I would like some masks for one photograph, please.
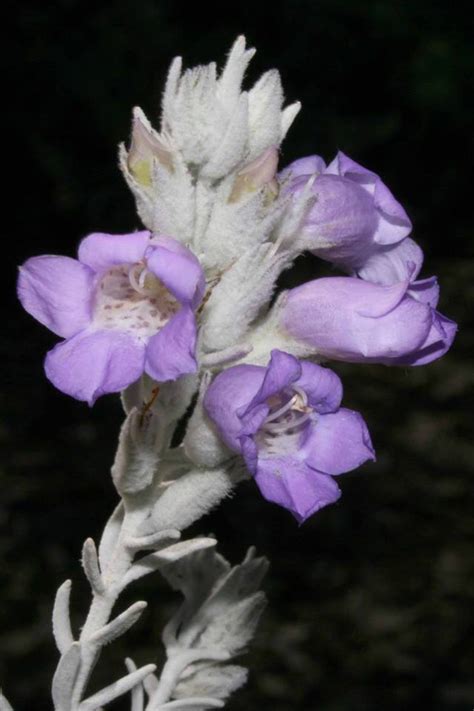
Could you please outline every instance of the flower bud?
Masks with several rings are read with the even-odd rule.
[[[137,107],[134,111],[131,144],[128,155],[128,167],[131,173],[137,182],[149,188],[152,183],[152,173],[153,163],[155,159],[171,172],[173,171],[173,166],[171,153],[162,140],[151,127],[142,112]]]
[[[432,361],[444,355],[453,342],[457,327],[455,323],[435,310],[431,304],[436,302],[435,285],[431,279],[411,284],[407,281],[385,286],[349,277],[331,277],[314,280],[288,291],[281,300],[279,317],[282,330],[297,340],[312,346],[317,353],[326,358],[352,362],[371,362],[389,365],[421,365]]]
[[[230,203],[238,202],[245,194],[255,192],[266,186],[271,195],[278,193],[278,184],[275,178],[278,164],[278,151],[275,146],[271,146],[253,161],[243,168],[236,176],[228,201]]]

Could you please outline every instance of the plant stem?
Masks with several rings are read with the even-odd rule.
[[[79,670],[74,686],[71,701],[71,710],[76,711],[83,698],[91,673],[100,655],[101,645],[90,641],[91,636],[103,627],[108,621],[114,605],[121,591],[121,581],[132,565],[134,553],[129,551],[125,543],[127,539],[133,535],[139,524],[147,515],[147,510],[138,501],[138,506],[126,511],[125,515],[113,554],[111,558],[103,572],[103,580],[106,588],[102,594],[94,593],[90,609],[80,635],[79,640],[81,644],[81,662]]]

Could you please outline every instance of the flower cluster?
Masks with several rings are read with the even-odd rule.
[[[92,404],[101,394],[121,391],[146,375],[158,383],[177,380],[185,374],[196,373],[195,389],[201,388],[182,448],[196,466],[215,466],[241,458],[265,498],[286,507],[300,522],[341,495],[334,477],[375,458],[370,436],[361,414],[341,407],[342,385],[336,374],[318,363],[328,360],[420,366],[441,357],[453,343],[457,325],[436,310],[440,291],[435,278],[418,279],[423,260],[422,250],[410,237],[412,226],[408,215],[379,176],[341,153],[328,165],[317,155],[300,158],[278,173],[278,148],[299,109],[298,102],[283,109],[283,94],[278,73],[272,69],[249,91],[240,91],[244,72],[253,53],[239,37],[231,51],[223,72],[217,76],[215,64],[182,72],[180,59],[172,63],[164,95],[161,131],[154,130],[140,109],[134,109],[130,149],[121,148],[121,166],[147,230],[125,235],[93,234],[82,240],[77,260],[55,256],[32,257],[21,268],[17,293],[26,310],[64,340],[46,355],[46,375],[61,391]],[[270,306],[278,275],[307,249],[346,274],[317,279],[285,292]]]

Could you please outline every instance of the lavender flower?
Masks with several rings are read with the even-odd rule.
[[[423,259],[422,251],[409,237],[412,225],[404,209],[377,174],[359,165],[340,151],[334,160],[326,167],[323,159],[317,155],[305,157],[290,164],[280,175],[286,191],[298,198],[311,176],[315,176],[311,190],[316,200],[306,218],[303,229],[303,239],[305,246],[318,256],[333,263],[346,271],[376,283],[389,284],[407,277],[408,272],[419,272]]]
[[[310,345],[323,357],[353,362],[372,362],[390,365],[423,365],[441,357],[451,347],[457,328],[456,324],[435,310],[438,299],[438,287],[434,278],[412,283],[407,280],[388,286],[382,286],[351,277],[331,277],[311,281],[287,292],[280,301],[279,326],[294,338]]]
[[[340,496],[340,489],[332,477],[350,471],[369,459],[375,459],[369,434],[363,419],[357,412],[340,407],[343,386],[335,372],[310,362],[301,361],[279,350],[273,350],[269,366],[239,365],[228,369],[219,374],[209,387],[204,399],[204,407],[225,443],[231,450],[241,453],[261,492],[266,499],[285,507],[301,522],[323,507],[336,501]]]
[[[152,237],[147,230],[123,235],[91,234],[80,243],[77,260],[62,256],[42,256],[29,259],[20,269],[18,292],[23,307],[40,322],[65,340],[47,354],[45,365],[46,375],[58,389],[92,405],[100,395],[121,390],[136,380],[145,372],[157,381],[173,380],[183,374],[195,371],[196,324],[194,312],[201,302],[204,291],[204,275],[197,259],[190,251],[172,238],[164,236]]]

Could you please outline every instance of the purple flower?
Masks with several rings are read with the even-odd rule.
[[[390,365],[421,365],[442,357],[452,344],[457,328],[456,324],[435,310],[438,298],[438,287],[434,278],[412,283],[406,281],[387,286],[382,286],[351,277],[330,277],[311,281],[287,292],[280,303],[280,324],[283,330],[295,338],[311,345],[317,353],[328,358],[353,362],[372,362]]]
[[[323,507],[336,501],[340,496],[340,489],[332,477],[350,471],[369,459],[375,459],[369,433],[362,417],[356,412],[340,407],[342,395],[342,384],[335,372],[310,362],[301,361],[279,350],[273,350],[269,366],[239,365],[225,370],[214,379],[207,391],[204,400],[204,407],[226,445],[233,451],[241,453],[261,492],[266,499],[285,507],[301,522]]]
[[[45,368],[47,377],[60,390],[92,405],[100,395],[121,390],[136,380],[145,372],[157,381],[173,380],[183,374],[195,371],[196,324],[194,312],[201,302],[204,291],[204,276],[198,260],[189,250],[170,237],[160,236],[152,237],[147,230],[123,235],[91,234],[80,243],[77,260],[68,257],[47,255],[28,259],[20,269],[17,293],[24,308],[40,322],[65,340],[60,343],[47,354]]]
[[[395,271],[400,278],[400,270],[404,268],[403,279],[411,271],[420,270],[423,257],[421,250],[412,240],[406,241],[412,227],[406,212],[377,174],[364,168],[339,151],[334,160],[326,167],[322,157],[310,156],[295,161],[280,174],[280,179],[287,179],[285,190],[297,196],[301,193],[311,176],[316,176],[311,189],[316,200],[306,217],[303,232],[308,241],[308,248],[315,254],[349,272],[370,280],[375,276],[376,283],[393,283]],[[393,269],[389,263],[392,258],[396,261]],[[378,266],[379,255],[382,263]]]
[[[382,285],[388,285],[407,280],[414,282],[420,272],[423,262],[423,252],[416,242],[408,237],[393,245],[375,245],[371,253],[359,268],[352,270],[353,274],[367,281]]]

